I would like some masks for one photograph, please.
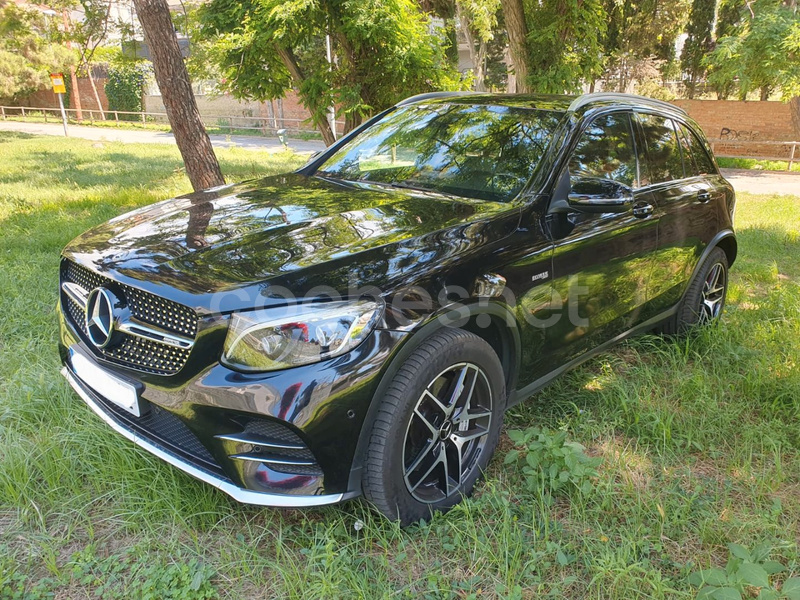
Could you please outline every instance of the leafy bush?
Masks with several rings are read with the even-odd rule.
[[[763,544],[755,547],[752,551],[738,544],[729,544],[730,557],[724,569],[716,567],[693,573],[689,577],[688,582],[698,588],[697,600],[740,600],[744,597],[752,597],[750,588],[758,588],[758,600],[800,600],[800,577],[791,577],[785,580],[779,589],[769,580],[771,576],[786,570],[782,564],[768,559],[771,548]]]
[[[110,111],[143,112],[143,95],[149,72],[148,67],[141,63],[132,63],[128,62],[109,66],[108,80],[105,86],[106,95],[108,99]],[[138,117],[131,115],[120,115],[120,119],[127,120],[133,120]]]
[[[532,427],[525,430],[510,430],[507,435],[519,447],[508,452],[505,459],[506,465],[523,458],[525,464],[523,471],[530,491],[550,490],[550,492],[568,494],[575,491],[588,495],[592,488],[592,478],[598,475],[596,468],[601,462],[601,458],[592,458],[585,454],[585,448],[579,443],[566,441],[567,433],[563,431],[553,431]]]

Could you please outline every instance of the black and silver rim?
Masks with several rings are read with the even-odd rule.
[[[403,451],[404,480],[410,494],[417,500],[424,503],[434,503],[442,501],[460,490],[464,481],[472,474],[488,440],[492,419],[492,396],[488,378],[482,369],[474,364],[465,362],[454,365],[441,372],[429,383],[417,402],[407,428]]]
[[[710,270],[705,280],[701,294],[700,321],[706,323],[716,320],[719,316],[723,306],[725,291],[725,266],[721,263],[715,263]]]

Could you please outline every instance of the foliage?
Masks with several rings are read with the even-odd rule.
[[[780,89],[785,100],[800,94],[800,14],[794,9],[772,0],[764,3],[751,4],[752,14],[745,10],[746,15],[734,33],[718,40],[716,48],[709,54],[705,63],[709,70],[708,82],[718,89],[723,89],[736,80],[740,99],[744,99],[750,91],[761,89]]]
[[[202,26],[201,15],[201,9],[202,3],[194,2],[181,3],[182,10],[171,13],[176,30],[182,33],[189,39],[189,53],[185,62],[192,82],[207,81],[219,81],[221,75],[214,60],[213,50],[214,46],[214,41],[206,36]]]
[[[702,62],[705,56],[711,49],[713,43],[712,32],[716,9],[716,0],[693,0],[686,31],[687,37],[684,43],[680,59],[681,67],[688,77],[686,83],[690,97],[693,97],[696,83],[705,74]]]
[[[28,9],[0,0],[0,98],[12,99],[26,95],[49,84],[49,73],[66,71],[75,61],[74,54],[61,45],[51,41],[55,34],[54,24],[47,21],[41,12]]]
[[[800,577],[789,577],[778,587],[772,576],[786,571],[785,566],[779,562],[767,559],[773,550],[768,544],[760,544],[751,550],[739,544],[732,543],[728,544],[730,554],[725,569],[715,567],[692,573],[689,577],[688,582],[699,589],[697,596],[697,600],[740,600],[744,597],[753,597],[750,592],[754,587],[758,595],[758,600],[800,600]]]
[[[721,0],[717,10],[717,17],[714,35],[715,39],[712,50],[718,40],[735,34],[741,21],[745,5],[745,0]],[[735,79],[731,78],[718,77],[707,79],[708,86],[717,94],[717,99],[726,99],[733,93],[736,84]],[[707,73],[715,68],[705,57],[702,66]]]
[[[212,582],[215,573],[213,569],[194,558],[183,561],[181,555],[171,556],[168,561],[160,560],[142,563],[132,550],[104,557],[98,556],[94,546],[90,545],[71,556],[65,575],[82,586],[93,589],[95,596],[109,599],[120,598],[135,598],[143,600],[213,600],[219,598],[219,594]]]
[[[223,76],[221,87],[237,97],[264,100],[281,97],[292,86],[296,87],[315,124],[323,131],[328,107],[335,104],[338,114],[347,120],[346,129],[354,127],[365,117],[383,109],[411,94],[458,86],[458,74],[445,63],[442,40],[429,27],[429,19],[409,0],[321,0],[317,2],[272,0],[214,0],[201,8],[204,34],[214,41],[213,54]],[[325,32],[330,32],[334,59],[330,67],[326,61]]]
[[[540,93],[560,93],[579,92],[582,81],[592,81],[602,74],[602,42],[606,29],[606,16],[602,0],[585,0],[579,3],[568,0],[526,0],[523,4],[528,30],[529,72],[529,82],[533,90]]]
[[[552,431],[535,427],[531,427],[525,430],[509,430],[508,435],[518,448],[507,453],[504,463],[511,464],[521,458],[524,462],[523,470],[529,490],[568,494],[576,491],[587,495],[592,489],[592,478],[596,478],[598,474],[596,469],[602,462],[600,458],[593,458],[586,455],[584,446],[576,442],[567,442],[567,431]]]
[[[605,0],[608,26],[603,44],[606,61],[606,71],[604,75],[606,89],[615,89],[621,92],[629,91],[637,78],[637,74],[647,62],[658,61],[662,71],[669,69],[674,58],[675,41],[683,30],[689,10],[689,0],[676,0],[672,2],[662,2],[658,0]]]
[[[115,30],[116,26],[111,16],[113,3],[109,0],[80,0],[76,3],[79,7],[82,14],[81,18],[71,23],[68,35],[62,32],[62,36],[77,46],[79,56],[78,63],[83,75],[88,75],[98,50],[102,45]],[[75,0],[62,0],[71,4]]]
[[[500,0],[456,0],[456,16],[467,43],[473,67],[473,74],[476,91],[485,91],[490,65],[496,73],[498,64],[497,58],[498,42],[505,46],[503,31],[498,28],[498,18],[501,14],[500,7]],[[502,65],[503,79],[505,74],[505,65]]]
[[[141,62],[120,61],[110,66],[108,70],[108,80],[104,87],[108,99],[110,111],[142,112],[143,108],[143,96],[150,71],[149,64]],[[136,115],[119,115],[122,120],[134,120]]]

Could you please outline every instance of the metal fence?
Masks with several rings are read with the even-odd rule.
[[[315,127],[307,120],[295,118],[225,115],[200,115],[204,125],[209,130],[219,129],[229,133],[240,133],[244,135],[276,136],[278,130],[285,130],[290,133],[316,133]],[[82,109],[82,120],[78,122],[76,109],[65,109],[70,123],[96,124],[103,123],[121,126],[125,124],[146,125],[169,125],[167,114],[158,112],[136,112],[109,110],[101,111],[94,109]],[[60,108],[50,108],[15,106],[0,106],[0,118],[16,120],[61,123]],[[344,121],[336,121],[337,135],[342,133],[344,126]]]

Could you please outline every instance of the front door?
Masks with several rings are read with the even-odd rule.
[[[623,184],[632,190],[634,201],[624,212],[594,213],[577,211],[550,215],[550,229],[555,245],[553,253],[553,289],[562,306],[560,319],[546,329],[547,346],[550,350],[550,359],[560,366],[626,331],[643,320],[653,255],[657,247],[657,222],[653,215],[654,207],[651,193],[640,186],[638,160],[631,116],[628,112],[609,112],[594,118],[582,131],[568,161],[570,186],[582,180],[602,178]]]

